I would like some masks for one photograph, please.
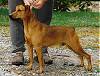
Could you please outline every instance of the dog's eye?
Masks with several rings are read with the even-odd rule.
[[[19,10],[17,11],[22,11],[20,10]]]

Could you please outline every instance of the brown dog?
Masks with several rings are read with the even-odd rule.
[[[23,20],[24,26],[25,39],[28,46],[29,57],[29,61],[30,61],[27,68],[30,69],[32,69],[33,59],[33,48],[37,49],[36,50],[39,62],[40,69],[39,67],[39,69],[40,73],[44,72],[44,63],[42,55],[42,48],[45,47],[46,47],[57,44],[64,44],[70,49],[77,54],[78,54],[81,61],[81,66],[84,66],[84,58],[86,58],[88,62],[88,66],[87,69],[90,70],[92,69],[91,60],[91,56],[86,53],[82,48],[80,44],[79,39],[76,33],[74,28],[70,27],[53,26],[49,26],[38,21],[35,16],[30,9],[30,7],[28,6],[19,5],[16,7],[16,11],[10,14],[10,17],[12,17],[16,19],[19,18]]]

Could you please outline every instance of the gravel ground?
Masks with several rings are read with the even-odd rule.
[[[36,62],[35,61],[33,67],[34,69],[30,71],[25,70],[24,66],[17,66],[11,65],[11,61],[10,63],[12,57],[11,56],[11,39],[9,33],[9,28],[7,27],[0,27],[0,76],[100,76],[99,71],[100,73],[99,66],[100,62],[99,57],[99,49],[100,45],[99,40],[99,28],[88,27],[86,28],[87,27],[76,28],[76,30],[80,38],[80,43],[81,41],[82,46],[87,53],[91,54],[92,58],[93,71],[91,72],[87,72],[85,68],[81,67],[78,67],[79,63],[80,62],[77,55],[68,49],[63,48],[65,47],[60,47],[60,48],[56,46],[57,47],[48,47],[48,50],[50,58],[53,59],[53,64],[51,65],[46,65],[45,68],[45,73],[43,74],[38,74],[35,72],[38,66],[38,63]],[[28,59],[27,50],[24,54],[25,59]]]

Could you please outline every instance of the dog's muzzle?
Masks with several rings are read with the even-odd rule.
[[[13,20],[20,20],[20,18],[14,18],[12,14],[9,14],[9,18]]]
[[[14,19],[12,16],[12,14],[9,14],[9,18]]]

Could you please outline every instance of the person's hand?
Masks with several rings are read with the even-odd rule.
[[[32,0],[23,0],[25,4],[25,5],[29,5],[30,7],[30,4],[34,1]]]
[[[37,9],[38,9],[42,8],[45,3],[47,0],[24,0],[25,5],[28,5]]]

